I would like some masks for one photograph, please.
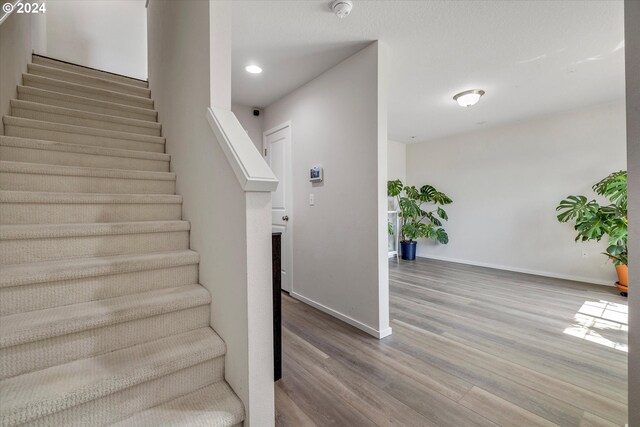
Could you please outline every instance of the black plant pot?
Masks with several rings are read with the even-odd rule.
[[[416,256],[416,252],[417,242],[413,241],[409,241],[405,242],[400,242],[401,248],[401,258],[404,260],[415,260]]]

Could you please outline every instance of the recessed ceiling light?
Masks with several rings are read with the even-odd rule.
[[[459,105],[463,107],[467,107],[475,105],[485,93],[485,91],[477,89],[472,89],[474,90],[469,90],[458,93],[453,98]]]
[[[246,71],[252,74],[259,74],[263,72],[262,68],[256,65],[249,65],[245,67],[245,69]]]

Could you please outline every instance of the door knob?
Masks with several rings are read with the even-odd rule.
[[[286,216],[282,216],[282,220],[284,221],[288,221],[289,219],[288,215],[284,215]]]

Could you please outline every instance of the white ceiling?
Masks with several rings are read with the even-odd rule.
[[[299,1],[233,1],[233,102],[256,107],[265,107],[314,78],[375,40],[380,40],[387,45],[390,78],[389,99],[389,138],[403,142],[419,142],[537,116],[624,98],[623,1],[480,1],[355,1],[351,15],[341,21],[328,8],[330,1]],[[475,107],[460,108],[451,98],[455,93],[472,88],[484,89],[487,93]],[[259,75],[250,75],[243,70],[250,61],[259,64],[265,71]]]

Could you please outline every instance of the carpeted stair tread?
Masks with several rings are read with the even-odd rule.
[[[157,122],[157,111],[152,109],[144,108],[113,102],[75,95],[67,94],[45,89],[21,85],[17,85],[18,99],[63,107],[67,108],[78,109],[99,113],[154,122]]]
[[[83,223],[73,224],[40,224],[18,225],[4,225],[0,230],[0,240],[45,239],[51,238],[96,236],[115,235],[159,233],[179,231],[188,231],[190,227],[189,221],[137,221],[135,222],[109,223],[93,223],[87,224]]]
[[[124,390],[128,388],[178,371],[224,355],[226,346],[210,327],[196,330],[123,349],[87,359],[83,359],[6,379],[0,382],[0,425],[12,425],[27,422]]]
[[[8,116],[3,116],[5,135],[15,137],[53,141],[75,144],[139,151],[146,151],[160,153],[165,153],[165,139],[162,137],[86,127]]]
[[[77,96],[88,97],[115,103],[129,105],[141,108],[153,109],[154,105],[153,100],[147,97],[138,96],[80,84],[68,82],[52,78],[27,73],[23,73],[22,77],[24,86],[37,87],[56,92],[64,93]]]
[[[170,156],[164,153],[148,151],[137,151],[120,148],[110,148],[94,145],[87,145],[20,137],[0,136],[0,160],[57,165],[133,170],[144,170],[162,172],[168,172],[170,168]]]
[[[9,161],[0,161],[0,189],[14,191],[52,192],[75,193],[108,193],[131,194],[175,194],[176,177],[174,173],[169,172],[98,168],[79,166],[55,165]]]
[[[0,348],[8,347],[59,336],[131,321],[207,304],[211,301],[210,295],[205,288],[197,284],[193,284],[174,288],[168,288],[107,299],[45,309],[33,312],[18,313],[0,318]]]
[[[229,427],[237,425],[244,420],[244,412],[242,403],[233,392],[226,382],[219,382],[186,395],[138,413],[131,417],[113,425],[115,427],[161,426],[168,427]]]
[[[170,194],[129,194],[107,193],[66,193],[46,192],[12,191],[0,190],[0,203],[17,203],[40,204],[48,203],[55,204],[182,204],[182,196]]]
[[[148,82],[144,80],[112,73],[67,62],[61,61],[51,58],[34,54],[32,57],[32,63],[59,69],[87,75],[135,86],[146,88],[148,87]]]
[[[0,288],[58,281],[78,279],[92,277],[172,267],[183,265],[197,264],[199,260],[199,253],[189,250],[174,251],[101,257],[95,257],[60,260],[26,264],[4,265],[0,277]]]
[[[9,225],[88,223],[156,221],[178,220],[182,219],[182,197],[174,194],[164,194],[90,193],[83,193],[19,191],[0,190],[0,226]]]
[[[6,136],[0,135],[0,146],[28,148],[49,151],[60,151],[74,153],[115,157],[141,159],[163,161],[170,161],[170,155],[165,153],[132,150],[102,147],[87,145],[66,143],[62,142],[36,139]]]
[[[82,126],[145,134],[155,136],[160,136],[161,130],[161,124],[156,122],[145,120],[134,119],[111,115],[91,112],[82,110],[61,107],[29,101],[12,99],[11,102],[12,116]],[[130,130],[120,129],[125,128]]]
[[[96,168],[76,166],[52,165],[10,161],[0,161],[0,172],[10,173],[44,175],[65,176],[109,178],[143,180],[175,181],[176,177],[175,173],[169,172],[143,171],[118,169]]]
[[[84,85],[97,88],[146,98],[150,98],[150,89],[101,78],[97,76],[91,76],[73,71],[48,66],[41,64],[35,64],[31,63],[27,65],[27,70],[29,74],[47,77],[67,82]]]
[[[189,225],[188,221],[160,220],[158,221],[148,221],[96,223],[43,224],[3,225],[0,229],[0,261],[4,265],[41,262],[50,260],[108,256],[131,254],[162,252],[189,249]]]
[[[3,116],[3,123],[7,126],[11,125],[15,126],[40,129],[51,131],[55,131],[67,133],[98,136],[123,140],[150,142],[164,145],[165,141],[164,137],[137,134],[135,133],[117,131],[65,124],[10,116]]]

